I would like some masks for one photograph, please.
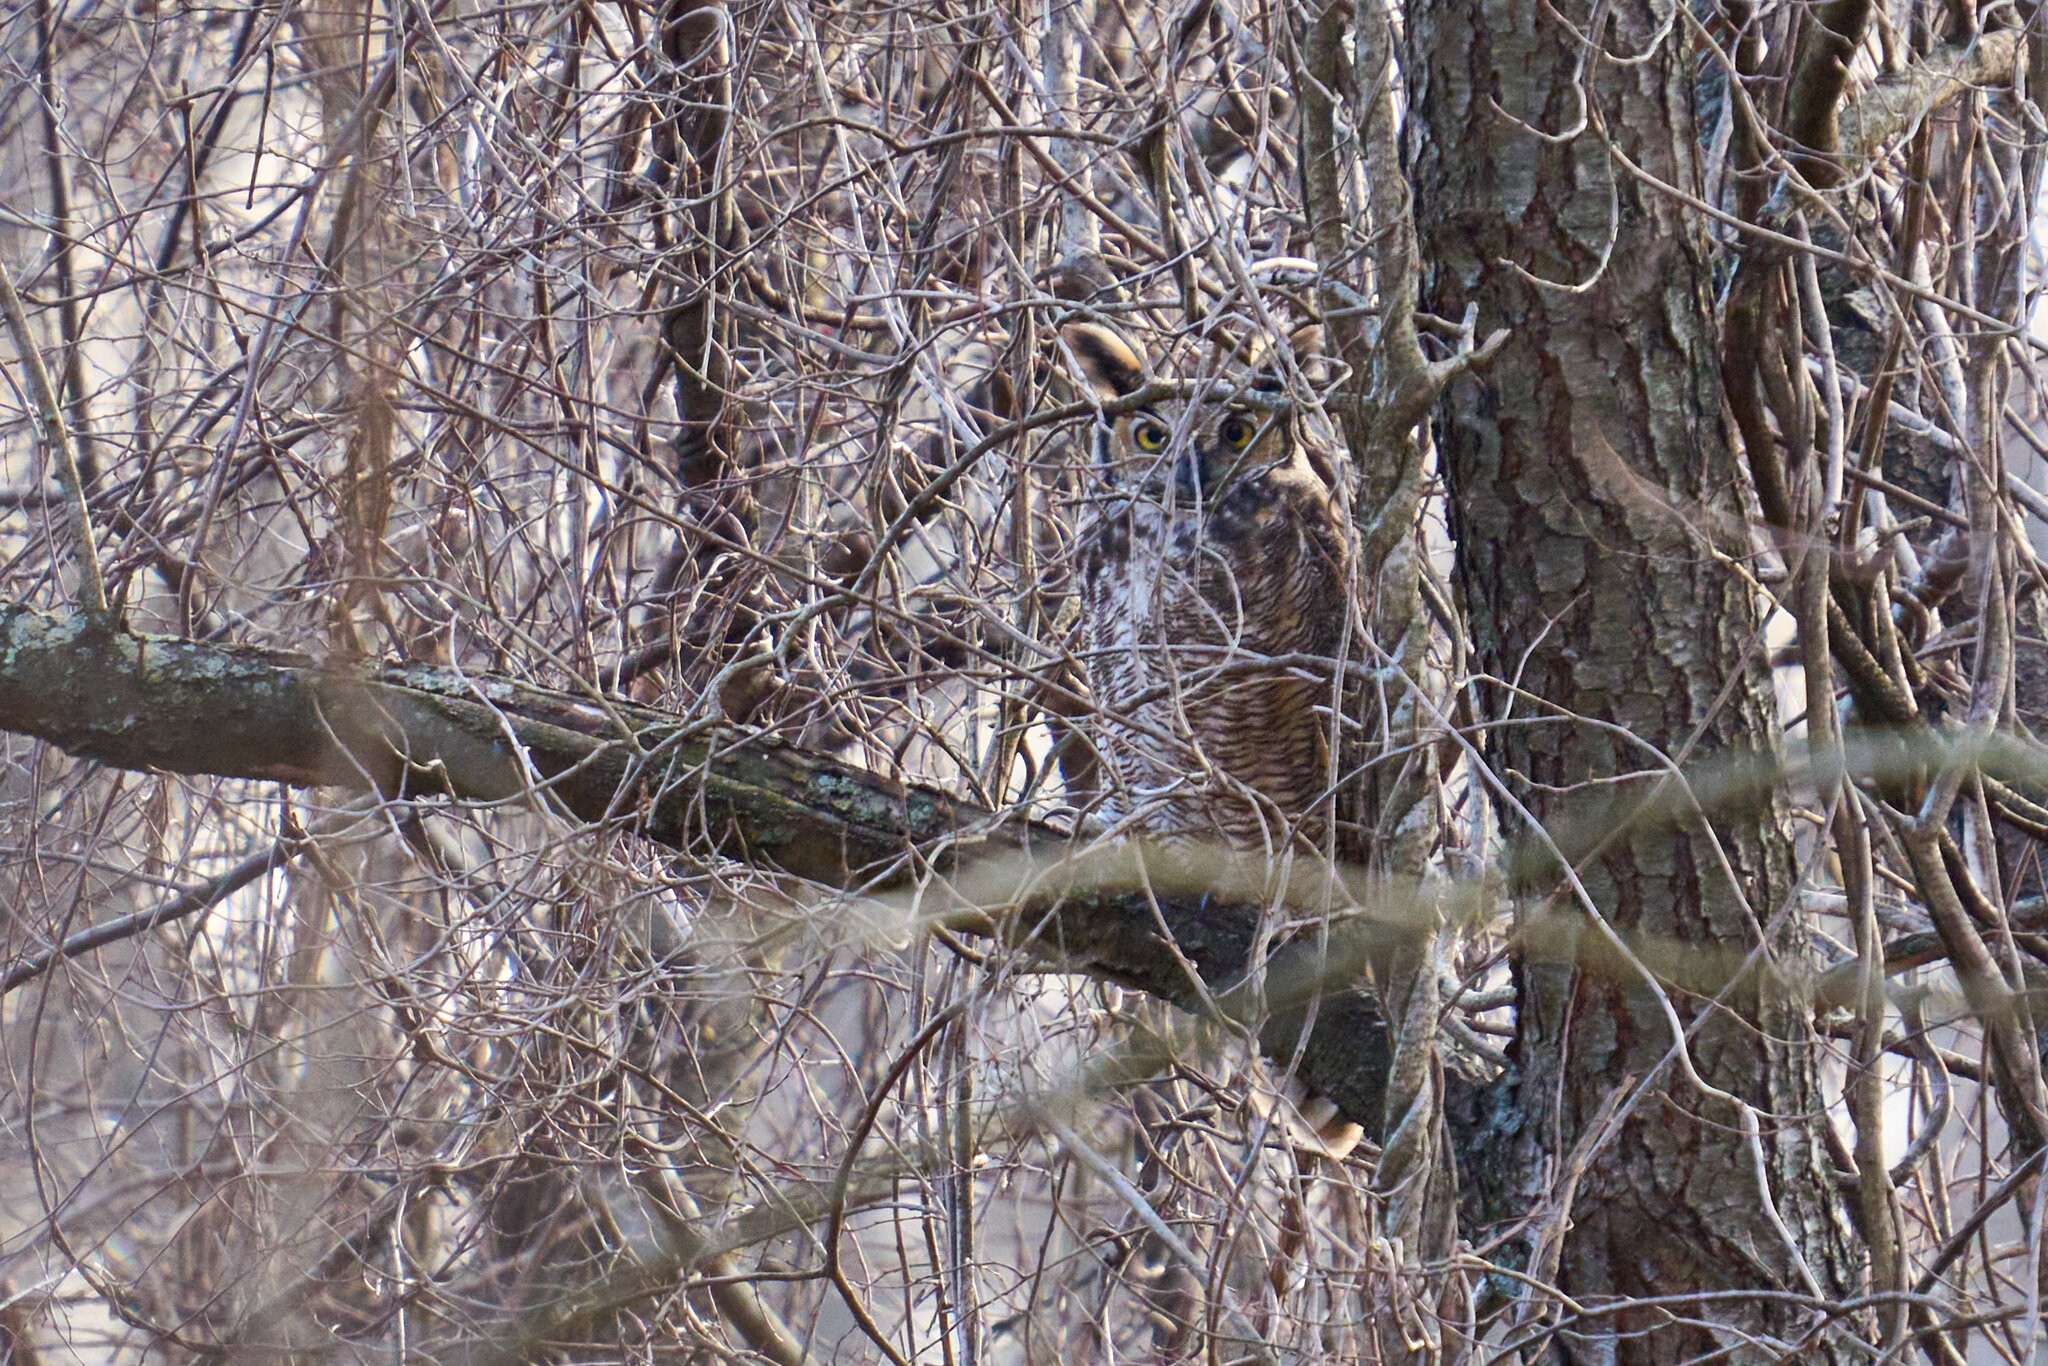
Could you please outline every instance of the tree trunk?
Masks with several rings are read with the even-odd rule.
[[[1557,1322],[1556,1349],[1567,1359],[1666,1363],[1725,1348],[1737,1359],[1832,1359],[1813,1304],[1732,1291],[1839,1297],[1858,1279],[1823,1150],[1801,918],[1784,914],[1792,888],[1792,853],[1781,811],[1760,781],[1736,804],[1705,797],[1706,817],[1663,774],[1756,773],[1776,760],[1776,727],[1757,596],[1733,566],[1749,552],[1735,456],[1719,396],[1708,255],[1697,215],[1609,158],[1607,143],[1665,184],[1697,191],[1690,58],[1648,6],[1562,6],[1576,27],[1597,7],[1610,24],[1595,40],[1631,64],[1588,58],[1579,38],[1542,7],[1424,0],[1413,9],[1416,188],[1430,311],[1453,319],[1476,303],[1481,327],[1508,326],[1514,335],[1490,368],[1453,386],[1439,425],[1463,590],[1487,691],[1488,765],[1505,785],[1502,830],[1516,856],[1513,886],[1521,935],[1513,1217],[1530,1217],[1529,1269],[1575,1298],[1575,1318],[1533,1300],[1521,1317],[1527,1334]],[[1604,1313],[1607,1296],[1662,1296],[1666,1308]],[[1686,1059],[1674,1057],[1675,1024],[1687,1031]],[[1655,792],[1658,815],[1629,819]]]

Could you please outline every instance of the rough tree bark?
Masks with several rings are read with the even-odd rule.
[[[1692,64],[1651,6],[1563,5],[1570,27],[1544,7],[1423,0],[1412,8],[1415,173],[1430,310],[1452,319],[1476,302],[1482,326],[1514,329],[1492,367],[1455,385],[1439,421],[1464,593],[1487,690],[1489,767],[1506,782],[1503,833],[1522,849],[1513,886],[1524,943],[1518,982],[1517,1088],[1503,1108],[1514,1133],[1499,1213],[1528,1218],[1530,1270],[1575,1298],[1581,1312],[1555,1323],[1567,1359],[1671,1363],[1723,1348],[1739,1359],[1831,1360],[1840,1351],[1808,1298],[1841,1297],[1858,1279],[1817,1127],[1821,1111],[1799,918],[1787,915],[1792,848],[1774,800],[1676,824],[1617,820],[1666,780],[1667,766],[1769,759],[1776,731],[1757,595],[1738,565],[1748,550],[1737,463],[1719,396],[1709,260],[1698,217],[1611,158],[1610,148],[1670,186],[1696,186]],[[1680,968],[1657,977],[1612,949],[1614,939]],[[1663,1308],[1606,1312],[1611,1296],[1661,1296]],[[1622,64],[1588,51],[1575,31],[1587,23]],[[1682,965],[1730,961],[1743,969],[1687,973]]]

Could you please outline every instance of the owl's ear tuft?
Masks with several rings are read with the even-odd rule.
[[[1075,322],[1061,328],[1062,339],[1078,364],[1082,376],[1100,399],[1112,399],[1125,396],[1139,389],[1145,382],[1143,363],[1135,349],[1117,332],[1099,323]]]

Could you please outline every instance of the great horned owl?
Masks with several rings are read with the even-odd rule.
[[[1240,400],[1176,397],[1109,417],[1098,427],[1097,454],[1103,489],[1080,532],[1082,621],[1088,673],[1101,717],[1097,740],[1111,779],[1102,814],[1153,837],[1203,840],[1276,853],[1296,840],[1319,846],[1330,822],[1329,674],[1303,658],[1330,659],[1341,645],[1347,609],[1345,523],[1329,485],[1295,437],[1283,408]],[[1061,334],[1086,379],[1105,402],[1134,395],[1146,382],[1144,364],[1128,342],[1107,327],[1077,322]]]
[[[1330,706],[1335,690],[1327,663],[1342,646],[1349,598],[1346,523],[1330,485],[1291,430],[1284,408],[1228,399],[1176,398],[1105,415],[1096,444],[1101,490],[1080,530],[1082,632],[1088,676],[1101,719],[1094,730],[1111,779],[1099,814],[1133,833],[1171,842],[1199,841],[1249,853],[1277,854],[1295,844],[1320,848],[1331,824]],[[1362,1129],[1291,1077],[1279,1097],[1255,1084],[1252,1104],[1277,1116],[1293,1147],[1340,1160],[1360,1140]],[[1061,334],[1083,374],[1105,404],[1137,394],[1147,380],[1141,358],[1115,331],[1076,323]]]

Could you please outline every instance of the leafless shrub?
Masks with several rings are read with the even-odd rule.
[[[1485,4],[718,5],[98,7],[26,0],[0,12],[0,255],[13,303],[0,416],[0,809],[0,1360],[346,1358],[1027,1362],[1139,1360],[2027,1359],[2040,1325],[2040,1165],[2048,1118],[2033,994],[2048,953],[2038,841],[2048,836],[2036,453],[2044,450],[2032,279],[2042,142],[2033,20],[2010,7],[1540,8],[1521,64],[1457,35],[1492,23]],[[1343,511],[1351,602],[1329,655],[1181,662],[1290,677],[1328,727],[1319,847],[1153,847],[1098,751],[1113,734],[1077,620],[1082,528],[1108,497],[1097,432],[1138,404],[1215,393],[1278,414]],[[140,711],[91,732],[23,718],[106,706],[145,635],[193,643],[178,669],[219,674],[218,714]],[[265,750],[251,699],[285,672],[364,683],[314,706],[334,753],[316,774]],[[380,692],[409,682],[485,708],[469,748],[515,776],[487,791]],[[1653,725],[1574,613],[1590,600],[1675,660]],[[792,860],[817,806],[879,797],[889,857]],[[1103,404],[1061,327],[1109,323],[1144,355],[1148,388]],[[1375,1133],[1348,1159],[1317,1152],[1286,1094],[1299,1073]],[[542,741],[583,727],[633,760],[595,807]],[[76,669],[29,698],[21,622],[77,627]],[[1662,1258],[1690,1229],[1707,1249],[1697,1277]],[[1515,615],[1523,564],[1559,610]]]

